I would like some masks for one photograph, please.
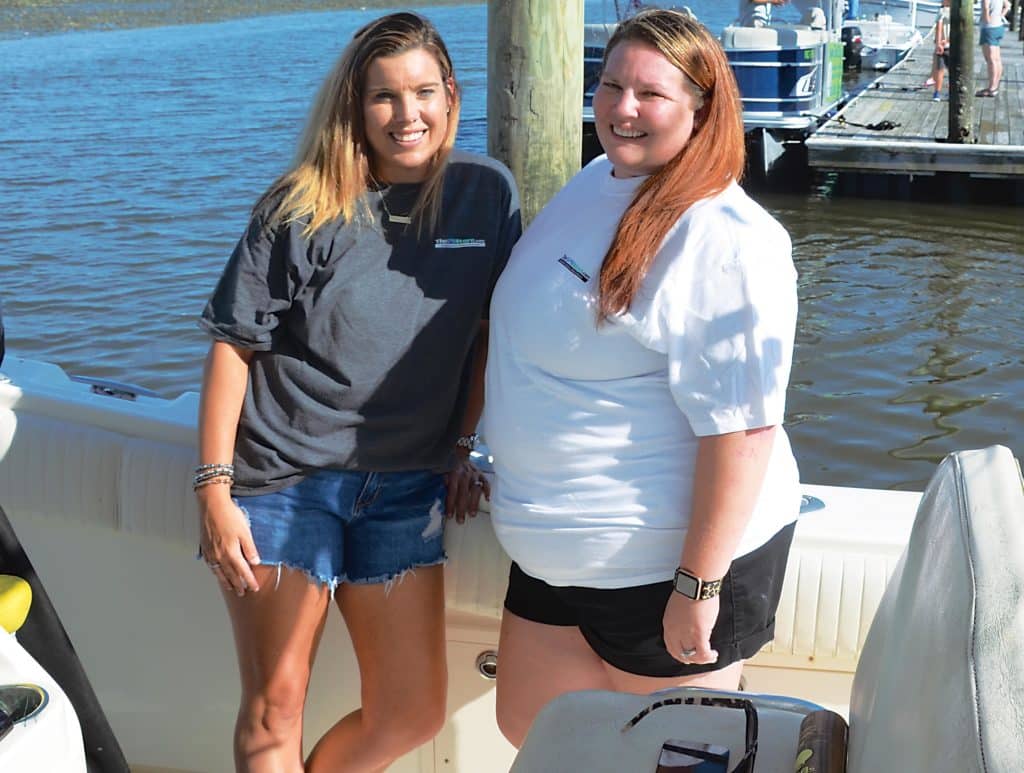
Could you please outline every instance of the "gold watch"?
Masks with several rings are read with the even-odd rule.
[[[677,568],[673,583],[674,591],[694,600],[707,600],[718,596],[721,590],[722,578],[715,580],[705,580],[694,575],[682,568]]]

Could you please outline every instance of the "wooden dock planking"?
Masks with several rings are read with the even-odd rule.
[[[1024,46],[1008,31],[1001,46],[1004,74],[997,98],[974,98],[977,145],[945,143],[948,127],[948,77],[940,102],[932,102],[933,87],[922,85],[930,74],[933,51],[931,34],[902,62],[879,78],[806,140],[808,162],[811,167],[906,174],[933,174],[937,172],[957,172],[983,176],[1024,176]],[[975,91],[985,86],[986,70],[980,48],[975,44]],[[865,128],[886,121],[897,124],[896,128],[878,131]]]
[[[1017,136],[1024,135],[1024,55],[1020,61],[1006,62],[1004,59],[1004,82],[1008,83],[1012,82],[1017,84],[1016,99],[1011,95],[1007,96],[1008,124],[1010,136]],[[1024,43],[1020,43],[1023,50]],[[1020,22],[1024,24],[1024,19]]]

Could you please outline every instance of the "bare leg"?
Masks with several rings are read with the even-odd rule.
[[[241,773],[302,773],[302,717],[311,667],[323,628],[329,594],[328,590],[311,582],[302,572],[282,568],[278,584],[276,566],[253,567],[261,591],[240,597],[232,593],[224,593],[233,628],[241,680],[241,703],[236,723],[234,745],[236,772]]]
[[[988,78],[988,83],[986,87],[991,90],[993,81],[995,74],[993,61],[992,46],[988,45],[983,45],[981,47],[987,70]]]
[[[719,670],[686,677],[650,677],[624,672],[604,662],[609,678],[617,691],[641,694],[648,694],[657,690],[674,687],[697,687],[735,691],[738,687],[743,665],[742,660]]]
[[[940,62],[935,67],[933,71],[934,87],[936,92],[942,92],[946,71]]]
[[[990,78],[988,87],[990,91],[994,92],[998,90],[1001,80],[1003,72],[1003,67],[1001,59],[1001,50],[999,45],[985,47],[988,49],[987,61],[989,65]]]
[[[496,699],[498,725],[505,737],[517,748],[521,745],[535,716],[549,701],[566,692],[588,689],[615,689],[606,674],[604,661],[592,650],[577,627],[547,625],[526,620],[505,610],[501,626]]]
[[[306,773],[359,773],[383,770],[402,755],[433,738],[444,723],[447,680],[445,652],[443,566],[434,566],[410,571],[386,588],[385,584],[359,585],[343,584],[336,590],[336,600],[349,628],[360,670],[362,707],[341,719],[320,739],[307,761]]]

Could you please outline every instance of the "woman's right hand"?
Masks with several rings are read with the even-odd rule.
[[[222,486],[207,486],[197,492],[200,515],[200,548],[202,556],[224,590],[242,596],[248,591],[258,592],[259,586],[251,567],[259,564],[260,560],[245,515]]]

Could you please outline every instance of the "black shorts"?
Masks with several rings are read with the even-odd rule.
[[[948,50],[941,53],[936,52],[934,55],[935,57],[935,67],[942,67],[948,70],[949,64],[949,59]]]
[[[599,589],[575,586],[552,586],[526,574],[513,562],[504,607],[519,617],[542,624],[578,627],[588,643],[603,660],[620,670],[635,674],[656,677],[687,676],[720,669],[734,662],[752,657],[774,637],[775,614],[779,601],[795,524],[790,524],[759,548],[734,560],[722,582],[720,612],[711,636],[711,647],[719,652],[719,661],[710,665],[683,664],[670,655],[664,646],[662,620],[674,584],[669,581],[625,588]]]

